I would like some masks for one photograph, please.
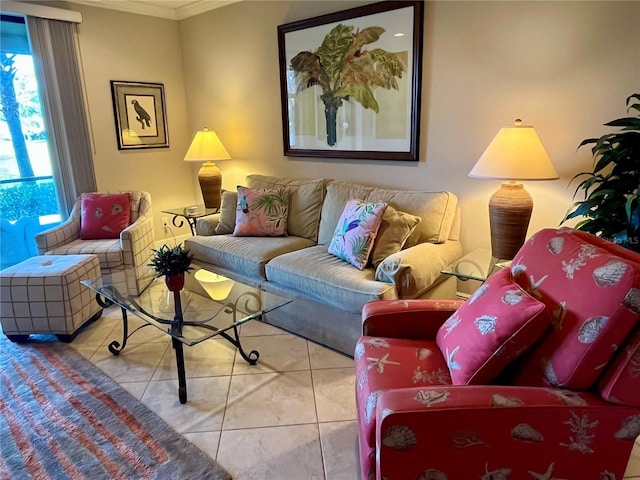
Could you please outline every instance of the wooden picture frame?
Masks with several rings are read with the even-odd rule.
[[[284,156],[419,161],[419,136],[423,31],[423,5],[421,1],[386,1],[278,26],[279,55]]]
[[[153,83],[118,81],[111,80],[111,88],[118,145],[119,150],[150,148],[161,148],[169,146],[164,97],[164,85],[160,83]]]

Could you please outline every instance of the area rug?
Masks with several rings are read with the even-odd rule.
[[[69,346],[53,341],[33,341],[23,344],[14,344],[3,337],[0,341],[0,460],[0,479],[95,479],[197,479],[216,480],[231,479],[230,475],[213,460],[175,431],[159,417],[100,370]]]

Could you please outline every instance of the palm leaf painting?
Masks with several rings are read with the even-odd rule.
[[[325,37],[321,45],[314,52],[306,51],[300,52],[292,58],[290,67],[295,73],[297,93],[315,85],[322,87],[321,99],[324,103],[328,146],[335,146],[337,139],[336,120],[338,110],[344,101],[355,100],[365,108],[379,113],[379,106],[374,93],[376,88],[393,89],[398,90],[397,78],[401,78],[407,68],[400,54],[377,48],[369,50],[363,47],[369,44],[375,43],[385,31],[383,27],[372,26],[356,31],[354,26],[338,24]]]

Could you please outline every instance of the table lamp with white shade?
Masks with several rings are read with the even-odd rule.
[[[219,208],[221,203],[222,174],[218,167],[212,161],[225,160],[231,158],[224,146],[215,132],[205,128],[203,130],[196,133],[190,146],[184,158],[185,161],[194,161],[205,162],[198,173],[198,177],[205,205],[208,208]]]
[[[489,202],[492,256],[498,259],[511,260],[524,243],[533,207],[533,200],[522,184],[521,180],[551,180],[559,178],[557,173],[540,139],[532,126],[523,126],[522,121],[518,119],[513,127],[505,127],[501,129],[486,149],[469,174],[470,177],[507,180],[493,195]]]

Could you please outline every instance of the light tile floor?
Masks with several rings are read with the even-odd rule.
[[[70,345],[154,411],[175,429],[217,461],[237,480],[309,480],[314,479],[355,480],[359,478],[356,413],[354,401],[354,371],[352,359],[261,322],[250,322],[240,327],[245,350],[257,349],[261,354],[257,366],[249,366],[228,342],[222,339],[213,339],[185,349],[188,402],[181,406],[177,393],[177,373],[172,349],[166,335],[152,327],[145,327],[130,338],[124,351],[118,356],[113,356],[106,347],[113,340],[121,341],[122,326],[119,308],[113,307],[105,310],[102,318],[80,333]],[[628,466],[625,479],[640,479],[640,438]]]

